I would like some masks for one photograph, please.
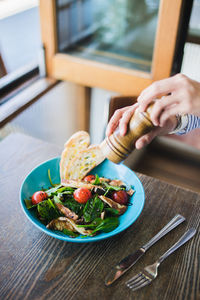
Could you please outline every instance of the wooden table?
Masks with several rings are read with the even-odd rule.
[[[58,147],[22,134],[11,134],[0,143],[0,173],[1,201],[0,234],[1,238],[0,249],[0,299],[57,299],[81,299],[102,299],[124,299],[164,299],[199,299],[200,276],[199,271],[199,247],[200,194],[195,193],[140,174],[138,175],[144,186],[146,197],[145,206],[140,216],[134,224],[119,235],[103,241],[85,244],[69,243],[54,239],[34,227],[24,214],[20,206],[19,197],[20,186],[27,173],[38,164],[46,160],[59,155],[62,149]],[[123,257],[144,244],[164,226],[177,212],[186,217],[186,221],[153,246],[137,264],[112,286],[108,287],[104,286],[104,279],[111,267]],[[167,259],[159,268],[159,277],[150,285],[134,293],[125,286],[125,281],[142,269],[145,265],[150,264],[168,249],[184,232],[188,227],[195,227],[197,231],[195,237]]]

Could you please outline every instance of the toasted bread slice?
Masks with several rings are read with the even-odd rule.
[[[61,180],[63,179],[67,179],[67,177],[65,177],[67,173],[65,171],[72,160],[77,156],[80,151],[87,148],[90,142],[90,137],[88,133],[84,131],[78,131],[70,137],[68,141],[65,143],[65,147],[61,155],[60,168],[60,174]]]
[[[65,177],[71,179],[80,180],[84,178],[88,172],[103,161],[105,158],[100,149],[99,145],[92,145],[89,147],[79,152],[77,156],[70,162],[69,167],[65,170],[66,172]]]

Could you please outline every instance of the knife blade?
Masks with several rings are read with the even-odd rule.
[[[145,254],[148,249],[160,239],[173,229],[183,222],[186,219],[184,217],[178,214],[169,222],[169,223],[154,236],[151,240],[134,252],[130,254],[124,258],[117,264],[113,267],[105,279],[105,285],[108,286],[110,285],[123,275],[126,272]]]

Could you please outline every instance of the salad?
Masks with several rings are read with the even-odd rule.
[[[30,198],[25,200],[27,208],[35,211],[37,218],[49,229],[59,231],[66,235],[74,238],[80,235],[85,236],[94,236],[100,232],[109,232],[114,230],[119,224],[119,216],[122,215],[130,204],[129,199],[135,192],[132,188],[127,186],[120,180],[114,180],[90,174],[84,177],[83,180],[63,180],[61,184],[53,184],[51,178],[49,169],[48,172],[51,188],[35,192]]]

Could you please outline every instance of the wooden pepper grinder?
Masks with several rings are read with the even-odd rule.
[[[119,163],[123,161],[134,149],[134,144],[138,138],[147,133],[151,131],[154,127],[153,123],[151,121],[150,116],[150,112],[152,109],[153,104],[149,106],[145,112],[137,112],[137,109],[135,112],[130,121],[128,126],[126,135],[125,136],[121,136],[119,132],[119,128],[117,128],[111,136],[105,138],[103,142],[102,142],[100,146],[103,153],[105,157],[115,163]]]

